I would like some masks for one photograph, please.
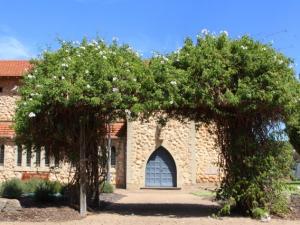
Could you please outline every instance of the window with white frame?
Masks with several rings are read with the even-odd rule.
[[[44,149],[45,149],[45,166],[48,167],[50,166],[50,155],[49,150],[46,146]]]
[[[113,145],[111,148],[111,166],[114,167],[116,166],[116,149]]]
[[[44,147],[38,147],[34,148],[22,146],[16,146],[15,157],[16,166],[23,167],[48,167],[52,166],[59,167],[60,159],[58,154],[51,155],[49,149]]]
[[[27,167],[31,167],[32,155],[32,149],[31,148],[27,148],[26,151],[26,165]]]
[[[41,165],[41,149],[42,148],[38,147],[35,152],[35,163],[36,167],[40,167]]]
[[[18,145],[17,148],[17,166],[22,166],[23,151],[22,146]]]

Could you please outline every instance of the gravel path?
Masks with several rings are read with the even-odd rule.
[[[236,217],[217,219],[211,218],[210,215],[218,210],[218,206],[216,203],[212,203],[209,198],[203,198],[195,196],[183,191],[166,191],[142,190],[134,192],[131,192],[123,190],[117,190],[117,197],[107,196],[116,202],[111,204],[103,211],[98,213],[94,213],[83,219],[63,222],[41,222],[37,223],[21,222],[0,222],[0,225],[26,225],[24,224],[41,225],[59,224],[66,225],[81,225],[85,224],[90,225],[157,225],[174,225],[179,224],[196,225],[217,225],[221,224],[238,225],[248,225],[263,224],[262,222],[248,218]],[[272,220],[266,224],[283,225],[300,225],[300,220],[288,220],[270,219]]]

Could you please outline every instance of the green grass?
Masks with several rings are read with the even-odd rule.
[[[192,194],[199,197],[215,197],[216,193],[214,191],[204,190],[202,189],[195,192],[190,193]]]
[[[291,182],[287,182],[286,184],[286,188],[288,192],[288,193],[292,194],[296,194],[300,195],[300,182],[298,181],[293,181]]]

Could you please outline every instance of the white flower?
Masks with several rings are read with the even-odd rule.
[[[66,48],[65,52],[69,53],[69,50],[67,49]]]
[[[178,83],[176,81],[172,81],[170,82],[172,85],[176,85]]]
[[[66,78],[63,76],[60,78],[63,80]]]
[[[208,35],[209,33],[208,29],[205,28],[201,30],[201,33],[204,35]]]
[[[58,77],[54,76],[52,77],[55,79]]]
[[[126,62],[125,65],[128,66],[129,66],[129,62]]]
[[[278,62],[280,65],[283,64],[283,60],[279,60]]]
[[[30,74],[29,74],[26,76],[30,79],[36,78],[35,77],[35,76]]]
[[[117,79],[117,77],[113,77],[113,81],[116,81]]]
[[[84,46],[80,46],[81,49],[85,50],[86,48]]]
[[[28,116],[31,118],[36,116],[37,115],[33,112],[30,112]]]
[[[114,41],[118,41],[120,39],[117,37],[113,37],[112,40]]]
[[[138,80],[136,78],[132,78],[134,79],[132,80],[136,82]]]
[[[244,50],[247,50],[248,49],[247,46],[243,46],[242,44],[241,48]]]
[[[28,99],[31,101],[34,99],[30,98]]]
[[[28,102],[23,102],[23,106],[24,104],[26,107],[27,103]]]
[[[161,62],[161,64],[164,64],[165,63],[162,59]]]
[[[18,91],[19,87],[16,85],[10,90],[13,91]]]
[[[131,111],[129,109],[125,109],[125,111],[126,115],[130,116],[131,115]]]
[[[35,86],[38,88],[42,87],[42,85],[38,84]]]
[[[68,65],[69,64],[64,63],[60,65],[63,67],[66,67],[67,69]]]
[[[227,31],[225,29],[224,31],[220,31],[221,34],[225,34],[227,37],[229,35]]]
[[[172,104],[174,103],[172,99],[169,103]]]
[[[117,88],[113,88],[112,91],[114,92],[118,92],[120,90]]]
[[[107,59],[107,57],[105,56],[103,56],[103,59]]]
[[[85,70],[85,73],[88,74],[89,72],[89,70]]]
[[[264,47],[261,49],[264,51],[266,51],[266,48]]]
[[[169,59],[167,57],[163,56],[163,58],[162,56],[163,60],[168,61]]]
[[[88,83],[86,86],[88,89],[91,88],[91,87]]]
[[[77,54],[78,57],[81,57],[81,54]]]

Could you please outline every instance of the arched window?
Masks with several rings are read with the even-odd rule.
[[[113,145],[111,148],[111,166],[114,167],[115,167],[116,163],[116,149]]]
[[[35,157],[36,155],[36,167],[40,167],[41,165],[41,149],[39,146],[36,150],[35,154],[36,153]]]
[[[17,148],[17,166],[22,166],[22,157],[23,153],[22,146],[18,145]]]
[[[0,166],[4,166],[4,148],[5,150],[4,144],[1,144],[0,147]]]

